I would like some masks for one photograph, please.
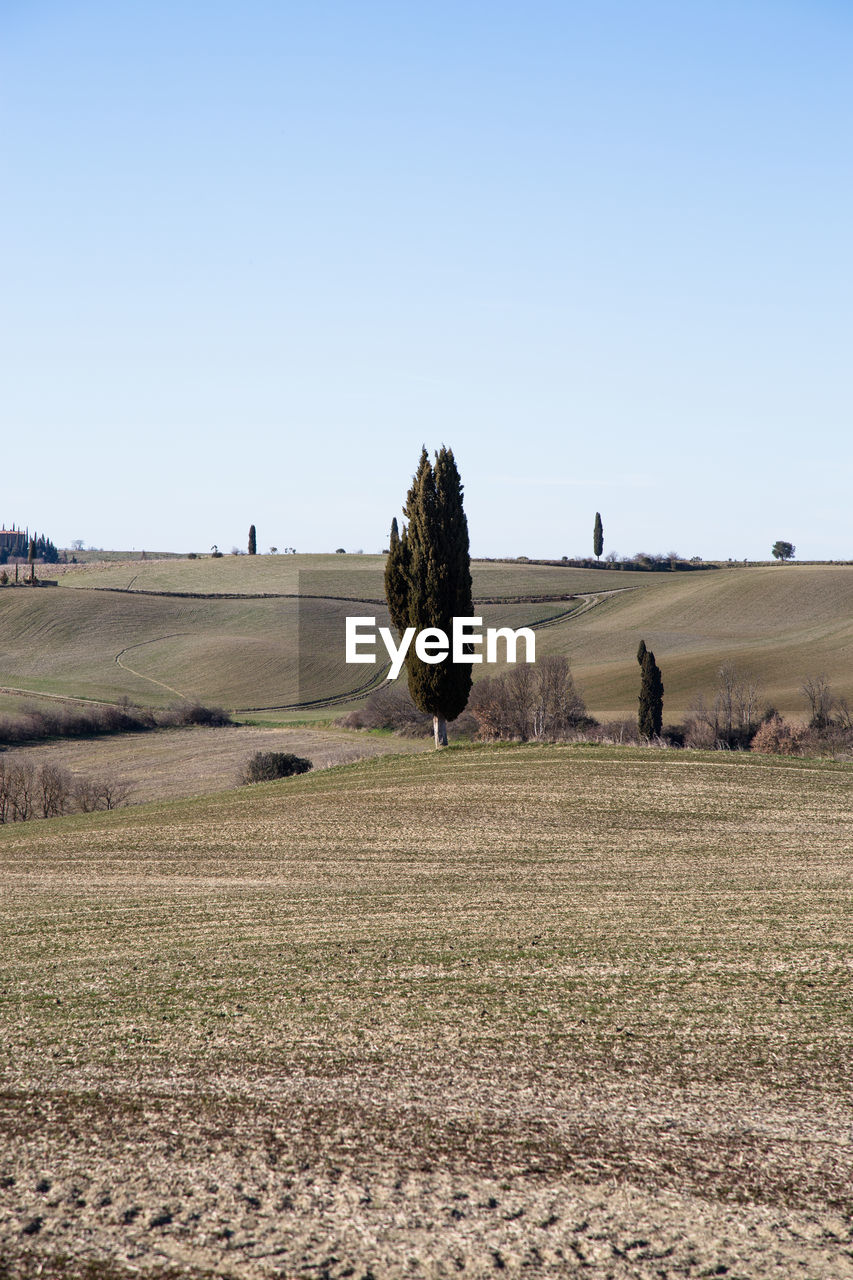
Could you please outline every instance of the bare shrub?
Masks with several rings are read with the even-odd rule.
[[[69,810],[73,801],[73,781],[71,773],[63,767],[51,764],[44,764],[38,771],[36,779],[36,797],[41,816],[45,818],[62,815]]]
[[[192,725],[221,726],[234,723],[229,714],[220,707],[208,707],[196,702],[183,703],[159,712],[135,705],[125,699],[115,704],[94,704],[90,706],[64,705],[25,708],[18,716],[0,716],[0,743],[9,746],[55,738],[84,738],[122,733],[147,731],[159,727],[180,727]]]
[[[10,767],[5,756],[0,755],[0,825],[12,820],[11,785]]]
[[[29,761],[15,763],[10,772],[10,792],[12,815],[12,821],[25,821],[35,815],[37,799],[37,783],[35,766]]]
[[[70,811],[74,806],[74,786],[72,775],[64,768],[48,763],[37,768],[33,762],[3,755],[0,758],[0,824],[25,821],[35,818],[57,816]]]
[[[743,748],[748,747],[762,718],[764,707],[759,684],[751,675],[739,673],[732,662],[724,662],[719,669],[713,700],[709,706],[701,693],[694,698],[689,706],[684,725],[684,745],[696,749]]]
[[[156,724],[161,727],[186,727],[196,725],[211,727],[223,727],[234,723],[230,714],[219,706],[207,706],[198,702],[182,702],[171,706],[156,715]]]
[[[74,801],[77,809],[84,813],[93,812],[98,808],[95,784],[90,778],[77,778],[74,785]]]
[[[563,655],[549,655],[535,665],[519,664],[504,675],[484,678],[474,685],[469,703],[470,710],[478,723],[478,736],[485,740],[553,740],[564,739],[580,728],[594,724],[587,714],[583,698],[574,683],[567,658]]]
[[[12,756],[0,755],[0,824],[26,821],[37,818],[50,818],[76,811],[84,812],[113,809],[128,802],[133,784],[109,774],[99,779],[76,778],[65,768],[49,763],[37,767],[32,761],[16,759]]]
[[[801,685],[801,690],[808,704],[810,714],[809,719],[810,727],[819,731],[823,731],[832,723],[835,703],[827,675],[808,676]]]
[[[433,733],[433,717],[420,711],[412,700],[407,687],[402,684],[387,684],[371,695],[362,707],[339,719],[336,723],[347,728],[390,730],[405,736],[426,736]]]
[[[806,727],[790,723],[777,714],[762,723],[752,739],[751,750],[761,754],[802,755],[811,743],[811,735]]]
[[[101,779],[79,778],[74,783],[74,801],[78,810],[85,813],[97,811],[106,811],[115,809],[127,803],[133,790],[133,784],[127,781],[107,774]]]

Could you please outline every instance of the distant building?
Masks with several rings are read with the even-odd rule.
[[[24,531],[17,529],[13,525],[11,529],[0,529],[0,552],[5,552],[6,556],[26,556],[28,551],[29,535],[28,530]]]

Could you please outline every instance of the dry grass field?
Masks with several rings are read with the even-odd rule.
[[[716,1276],[842,1280],[853,1275],[853,1145],[851,1141],[851,766],[729,756],[533,746],[465,749],[369,761],[222,795],[0,829],[0,1045],[0,1277],[117,1280],[141,1276],[288,1280],[511,1275],[655,1280]]]
[[[432,737],[412,739],[391,734],[356,734],[334,729],[286,728],[238,725],[218,728],[198,726],[75,740],[59,740],[13,750],[5,759],[30,760],[38,767],[47,763],[67,769],[76,777],[93,778],[113,777],[130,784],[129,804],[189,797],[225,790],[238,784],[239,773],[252,754],[259,751],[286,752],[311,759],[314,769],[324,769],[386,754],[413,754],[432,748]]]

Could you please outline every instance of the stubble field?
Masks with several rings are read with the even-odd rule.
[[[533,746],[465,749],[365,762],[226,795],[4,828],[0,833],[1,1037],[0,1275],[125,1280],[132,1275],[334,1278],[521,1275],[611,1277],[853,1277],[853,1142],[851,1138],[851,766],[735,757]]]

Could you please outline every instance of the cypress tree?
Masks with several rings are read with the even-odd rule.
[[[402,537],[399,533],[396,516],[392,521],[388,556],[384,575],[385,594],[392,623],[401,638],[408,624],[408,532],[404,525]]]
[[[647,738],[661,734],[664,689],[660,670],[657,666],[653,651],[646,649],[641,664],[642,673],[639,700],[638,725],[640,734]]]
[[[603,550],[603,527],[600,513],[596,511],[593,536],[593,548],[596,558],[599,559]]]
[[[637,656],[637,660],[641,667],[642,667],[643,660],[647,651],[646,645],[644,639],[641,639],[638,647]]]
[[[386,568],[386,597],[392,620],[400,635],[408,625],[418,631],[438,627],[451,637],[454,616],[471,616],[473,608],[468,529],[462,501],[463,489],[452,452],[443,446],[431,465],[425,446],[403,510],[409,522],[401,537],[392,523],[390,552]],[[472,683],[470,663],[454,664],[449,655],[438,663],[424,663],[411,647],[406,662],[410,694],[419,709],[433,716],[436,747],[447,744],[446,721],[457,717],[466,706]]]
[[[248,542],[248,555],[256,555],[256,530],[254,524],[252,524],[249,529]]]

